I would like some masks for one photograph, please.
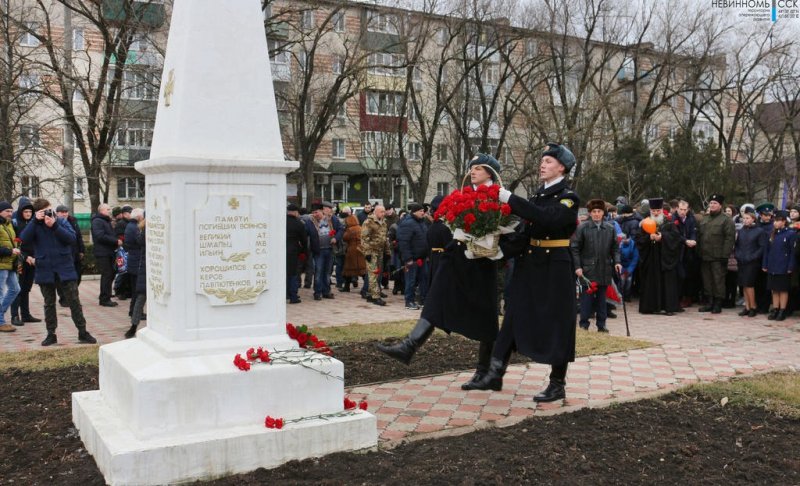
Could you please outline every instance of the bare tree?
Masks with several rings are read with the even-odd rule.
[[[35,16],[22,2],[0,1],[0,47],[2,51],[0,58],[0,199],[11,201],[22,195],[34,196],[41,194],[42,186],[58,183],[60,179],[55,155],[60,145],[60,132],[58,128],[58,119],[50,116],[41,95],[45,77],[37,62],[37,56],[41,50],[36,36],[38,29]],[[42,177],[43,174],[52,174],[52,177]]]
[[[112,3],[98,2],[91,0],[37,0],[37,16],[42,20],[42,31],[37,35],[48,56],[42,62],[42,66],[52,76],[42,92],[59,107],[68,128],[73,131],[75,148],[82,162],[92,209],[108,198],[108,169],[112,162],[118,134],[124,120],[142,120],[143,126],[134,135],[141,138],[140,148],[147,149],[152,135],[152,122],[154,103],[149,106],[128,102],[132,93],[150,93],[139,98],[153,100],[157,98],[156,82],[160,66],[150,66],[136,61],[132,45],[143,41],[155,29],[164,25],[166,16],[163,2],[124,0]],[[65,34],[60,30],[61,12],[63,8],[69,9],[77,21],[100,37],[96,43],[87,38],[84,50],[76,49],[72,63],[64,63],[60,37]],[[136,70],[141,72],[137,75],[131,73]]]
[[[299,170],[303,181],[306,206],[315,200],[314,161],[321,144],[347,103],[359,93],[359,79],[364,67],[367,53],[361,46],[361,35],[349,33],[345,25],[358,20],[347,16],[343,4],[327,4],[298,7],[287,6],[279,11],[275,10],[267,21],[268,31],[274,33],[276,29],[270,29],[270,23],[280,22],[286,33],[282,38],[276,37],[270,55],[287,55],[292,61],[291,82],[282,82],[276,85],[276,98],[287,114],[289,130],[286,134],[295,159],[300,163]],[[324,63],[323,56],[333,55],[336,59],[331,63]]]

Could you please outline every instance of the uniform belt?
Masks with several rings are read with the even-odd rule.
[[[445,251],[444,248],[431,248],[431,251],[435,253],[440,253]]]
[[[530,239],[530,245],[535,247],[552,248],[565,247],[569,247],[570,243],[569,239],[550,240]]]

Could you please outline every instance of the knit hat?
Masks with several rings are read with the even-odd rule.
[[[56,212],[69,212],[69,208],[67,206],[63,205],[58,205],[56,209]]]
[[[413,213],[424,209],[424,208],[421,204],[412,202],[413,203],[409,203],[408,208],[408,212]]]
[[[430,206],[431,212],[435,213],[440,205],[444,198],[444,196],[440,195],[438,195],[431,201]]]
[[[9,209],[13,209],[13,207],[9,202],[5,201],[0,201],[0,212]]]

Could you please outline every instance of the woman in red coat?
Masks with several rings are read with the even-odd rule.
[[[365,257],[359,249],[361,241],[361,228],[355,215],[351,215],[346,218],[345,223],[346,228],[343,239],[346,245],[345,261],[343,270],[343,274],[345,281],[342,291],[349,292],[351,282],[357,281],[358,277],[364,277],[366,286],[366,273],[367,269],[366,264]]]

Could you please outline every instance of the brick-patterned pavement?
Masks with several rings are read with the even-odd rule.
[[[379,434],[383,443],[466,432],[481,427],[510,425],[530,416],[563,412],[589,406],[602,406],[611,402],[644,398],[691,383],[786,368],[800,369],[800,319],[793,317],[781,322],[769,321],[762,315],[755,318],[741,318],[736,315],[737,309],[726,309],[720,315],[700,314],[695,307],[671,317],[639,315],[634,306],[628,312],[632,336],[654,342],[654,347],[611,354],[579,358],[569,369],[566,401],[536,405],[531,397],[546,385],[548,366],[536,364],[510,366],[501,392],[462,391],[459,386],[473,374],[467,371],[350,388],[351,398],[365,398],[378,419]],[[337,293],[334,300],[314,301],[310,290],[301,289],[302,304],[287,306],[288,321],[318,327],[355,323],[382,322],[416,318],[420,312],[404,310],[402,295],[388,297],[389,305],[381,307],[366,303],[356,291],[348,294]],[[79,287],[89,330],[104,344],[119,340],[128,327],[127,300],[114,309],[97,306],[98,281],[86,281]],[[43,322],[19,327],[16,333],[0,333],[0,351],[43,349],[39,344],[45,334]],[[48,349],[77,346],[77,332],[70,320],[68,309],[59,307],[59,344]],[[621,308],[618,319],[608,320],[611,334],[626,334]],[[34,316],[42,317],[41,296],[35,286],[31,301]]]

